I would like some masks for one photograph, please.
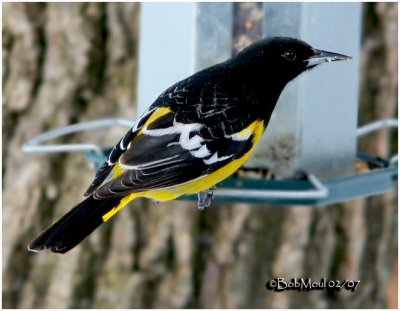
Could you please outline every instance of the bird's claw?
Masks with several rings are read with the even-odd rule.
[[[213,193],[213,189],[215,189],[215,187],[213,187],[209,189],[198,193],[198,205],[197,205],[199,210],[204,210],[204,209],[209,207],[210,206],[214,195]]]

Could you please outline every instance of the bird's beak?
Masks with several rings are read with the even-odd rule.
[[[336,53],[321,50],[315,49],[314,50],[314,55],[305,60],[305,61],[309,62],[307,64],[307,68],[315,66],[325,62],[339,61],[344,60],[348,60],[352,59],[352,57]]]

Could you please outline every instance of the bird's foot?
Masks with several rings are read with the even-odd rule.
[[[213,187],[209,189],[198,193],[198,209],[200,210],[204,210],[204,209],[209,207],[210,206],[214,195],[213,194],[213,190],[216,188],[214,187]]]

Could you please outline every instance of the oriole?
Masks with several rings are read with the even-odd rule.
[[[39,251],[45,248],[57,253],[65,253],[75,246],[100,225],[108,220],[128,203],[139,197],[144,197],[159,201],[172,200],[184,194],[199,193],[199,209],[210,205],[212,194],[210,188],[233,173],[246,161],[264,132],[279,97],[286,84],[300,74],[324,62],[350,59],[347,56],[315,49],[303,41],[291,38],[275,37],[264,39],[250,46],[231,59],[203,70],[171,86],[162,93],[111,151],[107,160],[98,171],[92,183],[84,195],[88,197],[34,239],[27,249],[33,251]],[[106,181],[110,174],[112,179]]]

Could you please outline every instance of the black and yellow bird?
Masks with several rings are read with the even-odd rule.
[[[139,197],[144,197],[159,201],[171,200],[185,194],[199,193],[198,208],[208,207],[212,197],[211,187],[231,175],[246,161],[265,131],[276,103],[286,84],[300,74],[322,63],[350,59],[348,56],[314,49],[305,42],[293,38],[275,37],[261,40],[248,47],[231,59],[203,70],[171,86],[162,93],[111,151],[107,160],[98,171],[92,183],[84,195],[88,197],[34,239],[27,249],[33,251],[39,251],[45,248],[57,253],[65,253],[74,247],[100,225],[108,220],[128,203]]]

